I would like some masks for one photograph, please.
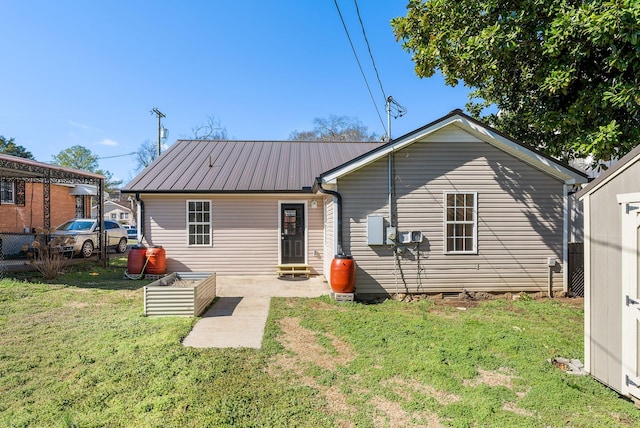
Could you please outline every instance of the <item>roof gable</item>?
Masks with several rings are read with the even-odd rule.
[[[507,153],[536,168],[569,184],[583,183],[587,181],[587,175],[575,169],[511,139],[482,123],[466,115],[459,110],[455,110],[449,114],[425,126],[392,141],[374,150],[322,174],[321,179],[323,183],[334,183],[340,177],[348,174],[392,153],[400,150],[422,140],[431,135],[447,127],[455,126],[475,137]]]

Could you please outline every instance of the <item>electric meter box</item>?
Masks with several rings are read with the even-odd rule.
[[[367,245],[384,245],[384,217],[377,215],[367,215]]]
[[[396,234],[397,232],[396,227],[394,227],[390,226],[386,228],[386,244],[391,245],[395,245],[396,238],[397,238]]]

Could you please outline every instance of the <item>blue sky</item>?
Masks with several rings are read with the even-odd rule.
[[[146,141],[157,142],[157,117],[149,112],[155,106],[166,115],[162,125],[169,130],[167,143],[193,136],[193,129],[213,117],[225,127],[231,140],[285,140],[293,130],[312,130],[314,118],[343,115],[359,119],[372,132],[383,134],[386,121],[384,102],[352,0],[337,0],[377,106],[374,106],[344,30],[333,0],[211,1],[143,1],[3,0],[0,4],[3,36],[0,40],[0,134],[31,151],[38,161],[50,162],[53,155],[74,145],[83,145],[101,158],[100,165],[126,184],[136,173],[135,156],[119,156],[136,151]],[[358,0],[360,13],[385,93],[392,96],[408,110],[405,116],[392,120],[392,136],[399,136],[466,105],[468,88],[446,86],[440,76],[422,80],[415,75],[410,56],[395,40],[389,20],[406,14],[406,0]]]

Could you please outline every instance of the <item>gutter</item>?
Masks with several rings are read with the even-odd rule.
[[[336,199],[337,209],[337,251],[338,255],[344,255],[342,243],[343,243],[342,220],[342,196],[338,192],[331,190],[323,188],[321,178],[317,177],[313,188],[321,193],[332,195]]]

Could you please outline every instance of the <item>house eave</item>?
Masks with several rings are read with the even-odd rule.
[[[467,116],[456,110],[450,114],[424,127],[390,142],[386,145],[372,151],[321,175],[322,184],[335,184],[339,178],[359,169],[392,153],[400,150],[432,134],[449,126],[456,126],[468,132],[477,138],[503,151],[560,180],[569,185],[584,183],[588,180],[587,175],[568,166],[565,166],[549,157],[509,138],[479,122]]]
[[[190,194],[210,194],[233,195],[261,195],[286,194],[295,194],[308,195],[314,193],[311,187],[299,190],[262,190],[258,191],[252,190],[191,190],[184,189],[176,190],[169,190],[159,189],[155,190],[141,189],[122,189],[120,193],[133,194],[165,194],[169,195]]]

